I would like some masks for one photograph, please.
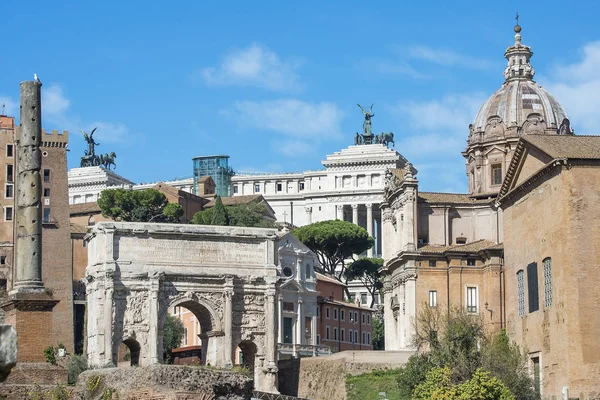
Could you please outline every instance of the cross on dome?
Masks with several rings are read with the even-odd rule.
[[[533,54],[529,46],[523,45],[521,42],[521,27],[518,23],[519,16],[517,12],[516,19],[516,24],[514,28],[515,35],[514,37],[515,41],[514,45],[508,48],[505,53],[505,57],[508,61],[508,65],[504,72],[505,81],[520,80],[529,80],[533,81],[533,77],[535,72],[530,63],[530,59]]]

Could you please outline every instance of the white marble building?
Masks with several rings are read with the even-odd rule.
[[[329,354],[331,350],[326,346],[318,346],[317,339],[318,330],[317,301],[318,294],[316,287],[317,281],[315,267],[319,265],[316,255],[296,238],[293,234],[287,233],[279,239],[279,246],[278,250],[280,274],[282,280],[278,292],[278,314],[279,318],[278,339],[279,360],[293,357],[310,356]]]

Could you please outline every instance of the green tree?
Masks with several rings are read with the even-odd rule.
[[[384,335],[385,333],[384,322],[377,317],[373,315],[372,322],[372,341],[374,350],[385,350],[385,340]]]
[[[486,334],[483,321],[480,316],[469,314],[462,308],[452,308],[448,310],[442,310],[438,307],[433,309],[425,305],[418,314],[415,323],[415,334],[413,338],[413,343],[417,348],[429,350],[428,356],[432,364],[437,367],[449,367],[452,384],[461,384],[471,380],[475,377],[483,379],[481,373],[477,376],[477,371],[484,371],[504,384],[516,399],[530,400],[539,399],[539,395],[534,388],[533,381],[527,371],[525,357],[520,351],[517,345],[510,342],[504,331],[490,338]],[[476,387],[482,386],[477,383]]]
[[[163,215],[163,209],[167,206],[168,202],[165,195],[154,189],[134,190],[119,189],[109,189],[102,191],[98,203],[104,217],[113,219],[119,221],[142,222],[147,222]]]
[[[165,319],[163,330],[163,346],[164,356],[165,362],[170,363],[172,362],[172,350],[179,347],[182,341],[185,332],[183,324],[180,319],[167,313]]]
[[[223,204],[220,196],[217,196],[213,208],[214,209],[211,222],[211,225],[225,226],[229,225],[229,220],[226,209]]]
[[[384,286],[380,280],[380,275],[379,270],[383,265],[384,260],[381,258],[361,258],[349,264],[344,274],[347,280],[360,280],[371,295],[371,302],[370,307],[372,308],[375,303],[376,296],[379,296],[379,290]]]
[[[277,227],[275,223],[265,218],[266,214],[266,208],[264,204],[258,203],[251,203],[225,207],[229,218],[229,225],[234,226],[255,227],[272,228]]]
[[[316,254],[325,272],[333,276],[341,282],[346,283],[347,279],[344,275],[346,268],[346,260],[355,258],[354,256],[362,253],[373,246],[374,240],[365,229],[347,221],[335,220],[328,220],[306,225],[293,231],[294,235],[303,243]],[[347,295],[349,295],[347,288],[346,290]]]
[[[181,222],[181,219],[184,214],[183,208],[180,204],[176,203],[168,203],[162,211],[163,219],[166,222],[178,223]]]
[[[399,369],[397,379],[398,387],[401,400],[402,399],[411,399],[414,389],[420,384],[425,381],[428,371],[436,366],[433,362],[429,353],[418,353],[411,356],[408,361],[403,367]]]
[[[206,225],[211,225],[211,224],[213,217],[214,211],[214,207],[212,207],[195,213],[191,221],[190,222],[191,224]]]

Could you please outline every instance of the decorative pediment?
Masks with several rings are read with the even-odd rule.
[[[532,113],[528,115],[527,119],[524,123],[522,129],[522,134],[545,134],[547,126],[541,114],[537,113]]]
[[[492,146],[484,152],[484,154],[486,157],[490,155],[488,154],[495,152],[503,154],[507,154],[507,150],[498,146]]]
[[[506,128],[502,120],[499,116],[496,115],[489,117],[485,128],[485,136],[486,140],[497,138],[503,138]]]

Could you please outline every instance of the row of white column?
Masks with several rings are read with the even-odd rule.
[[[373,237],[373,203],[366,203],[365,205],[367,212],[367,223],[366,229],[369,235]],[[351,204],[352,212],[352,223],[358,225],[358,210],[359,204]],[[340,220],[344,220],[344,205],[336,205],[336,219]],[[373,247],[367,250],[367,257],[373,257]]]

